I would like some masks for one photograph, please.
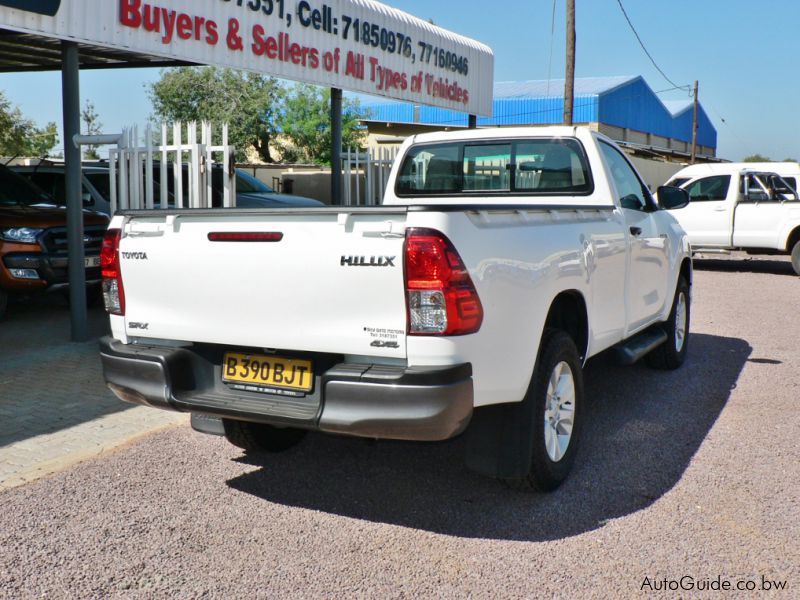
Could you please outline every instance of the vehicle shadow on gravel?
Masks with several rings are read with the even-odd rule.
[[[675,372],[654,371],[645,366],[619,367],[606,355],[594,360],[586,369],[587,420],[577,463],[568,481],[552,494],[527,494],[506,488],[502,483],[475,475],[464,468],[464,439],[457,439],[443,444],[377,443],[312,434],[298,448],[281,455],[245,455],[241,461],[261,468],[227,482],[233,488],[271,502],[373,522],[386,523],[460,537],[528,541],[555,540],[584,533],[603,526],[608,520],[626,516],[650,505],[676,485],[724,407],[752,350],[742,339],[693,334],[686,366]]]
[[[732,259],[708,258],[695,258],[693,262],[694,268],[699,270],[726,272],[758,273],[784,275],[797,277],[790,261],[781,257],[773,258],[736,258]]]

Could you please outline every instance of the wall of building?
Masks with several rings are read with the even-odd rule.
[[[676,173],[685,167],[687,164],[679,163],[658,161],[635,156],[628,156],[644,180],[651,192],[655,192],[659,186],[664,185]]]

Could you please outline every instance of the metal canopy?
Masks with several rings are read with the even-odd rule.
[[[73,341],[87,340],[82,238],[83,234],[79,148],[72,142],[80,127],[79,70],[94,69],[183,66],[199,64],[225,66],[330,87],[334,166],[341,151],[341,89],[345,89],[487,115],[491,115],[494,56],[489,47],[372,0],[334,0],[315,10],[305,1],[294,11],[284,12],[284,3],[242,3],[187,0],[166,0],[173,16],[167,33],[167,6],[160,9],[164,17],[164,31],[151,21],[154,7],[140,2],[114,3],[104,0],[0,0],[0,73],[62,70],[70,274],[70,289]],[[366,51],[381,55],[367,77]],[[334,201],[340,198],[341,179],[332,175],[331,184]],[[252,39],[245,40],[243,33],[250,29]],[[348,37],[351,22],[357,23]]]
[[[5,73],[47,71],[60,71],[62,67],[62,40],[55,38],[17,32],[0,28],[0,71]],[[173,60],[146,54],[79,43],[78,48],[80,65],[81,69],[97,69],[186,66],[194,63]]]

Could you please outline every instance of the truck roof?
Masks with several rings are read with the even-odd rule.
[[[585,127],[555,126],[541,127],[521,127],[485,128],[421,134],[417,135],[412,138],[413,143],[428,143],[455,140],[490,139],[545,137],[576,137],[578,130],[590,130]]]
[[[690,165],[675,173],[672,178],[695,178],[704,176],[734,174],[740,173],[744,171],[770,172],[782,175],[800,175],[800,164],[793,162],[762,162],[758,163],[746,162],[740,162],[736,163],[711,163]]]

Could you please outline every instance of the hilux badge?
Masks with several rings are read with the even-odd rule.
[[[396,256],[389,257],[385,256],[380,257],[352,256],[342,256],[341,259],[340,265],[344,267],[395,267]]]

